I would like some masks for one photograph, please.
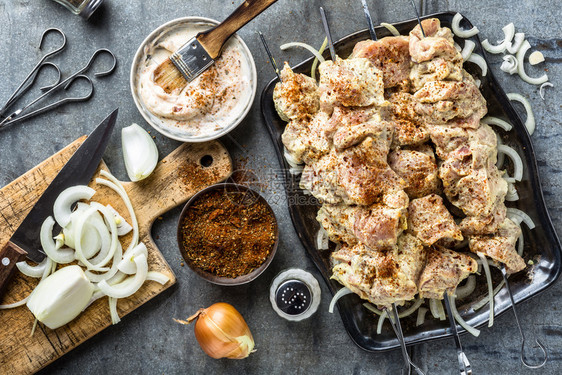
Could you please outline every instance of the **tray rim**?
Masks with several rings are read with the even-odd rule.
[[[562,269],[561,261],[562,247],[546,205],[534,148],[531,138],[521,118],[507,97],[506,93],[496,79],[492,71],[488,68],[487,79],[493,92],[513,126],[519,135],[525,148],[524,156],[530,166],[529,181],[532,186],[536,187],[533,191],[533,198],[537,205],[537,212],[544,215],[545,227],[545,234],[551,234],[553,241],[552,245],[555,251],[555,255],[558,266],[555,270],[550,281],[542,285],[533,293],[529,293],[521,298],[515,299],[515,305],[519,304],[542,293],[555,284],[560,276]],[[339,289],[334,287],[334,282],[329,282],[331,276],[318,264],[323,264],[318,251],[310,251],[311,248],[315,248],[310,238],[297,228],[305,226],[305,224],[288,198],[287,204],[294,228],[307,254],[312,260],[316,268],[322,275],[332,295]],[[271,98],[267,92],[280,80],[275,76],[263,89],[260,98],[261,112],[281,166],[287,167],[274,127],[265,111],[264,103]],[[337,302],[338,310],[345,329],[353,342],[362,349],[368,352],[383,352],[399,348],[398,343],[384,347],[367,347],[351,333],[351,314],[342,313],[340,302]],[[408,337],[405,337],[407,346],[453,337],[447,328],[441,333],[408,341]],[[442,21],[447,17],[451,18],[458,12],[446,11],[420,16],[420,19],[437,18]],[[333,43],[336,46],[362,34],[368,35],[368,29],[363,29],[344,36]],[[284,183],[286,196],[290,197],[290,186],[291,176],[287,168],[284,168],[285,176]],[[476,35],[464,40],[473,40],[476,44],[476,50],[483,51],[479,37]],[[315,57],[311,57],[296,64],[292,69],[297,69],[309,63]],[[416,17],[406,20],[392,23],[393,26],[417,22]],[[510,310],[509,307],[494,313],[495,318]],[[470,28],[474,25],[463,14],[463,20]],[[388,34],[385,28],[381,26],[375,26],[376,30]],[[468,332],[457,325],[458,333],[463,335]],[[489,322],[487,319],[474,326],[478,328]],[[488,66],[490,66],[486,54],[480,53]],[[328,56],[325,50],[324,55]]]

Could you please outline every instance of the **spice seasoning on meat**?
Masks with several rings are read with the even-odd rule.
[[[192,266],[221,277],[235,278],[249,273],[263,264],[275,245],[276,239],[276,225],[274,216],[270,208],[261,200],[254,196],[250,199],[244,192],[219,190],[210,191],[200,196],[190,207],[181,224],[182,246],[185,257],[189,260]]]

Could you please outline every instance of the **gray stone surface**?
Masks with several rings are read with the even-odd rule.
[[[320,277],[297,238],[288,214],[283,191],[278,187],[267,194],[280,198],[274,206],[280,225],[280,246],[275,260],[262,276],[248,285],[228,288],[208,284],[180,264],[180,257],[175,240],[175,229],[180,209],[169,212],[153,228],[158,245],[178,277],[178,284],[48,367],[42,373],[79,374],[127,374],[232,373],[399,374],[401,366],[400,351],[380,354],[367,353],[355,346],[345,332],[339,316],[327,313],[330,294],[321,280],[323,299],[318,312],[311,320],[291,324],[278,317],[269,306],[268,285],[278,272],[289,267],[301,267]],[[70,105],[0,132],[0,187],[6,184],[79,136],[88,132],[115,107],[120,107],[118,129],[135,122],[150,130],[136,109],[129,91],[129,69],[135,51],[145,36],[162,23],[180,16],[197,15],[223,20],[240,2],[219,0],[106,1],[105,7],[88,22],[74,16],[59,5],[47,0],[0,0],[0,101],[4,101],[42,53],[37,49],[40,33],[47,27],[59,27],[68,35],[68,49],[54,59],[66,75],[82,66],[96,48],[107,47],[114,51],[120,62],[114,76],[95,80],[96,94],[88,103]],[[492,58],[492,69],[507,92],[519,92],[531,98],[537,121],[537,131],[533,137],[546,200],[558,232],[562,232],[562,204],[558,196],[562,193],[560,140],[562,111],[560,101],[562,46],[560,2],[556,0],[509,2],[498,0],[431,0],[424,3],[425,12],[457,10],[469,17],[481,29],[481,36],[495,40],[502,37],[501,27],[511,21],[545,54],[549,76],[556,87],[547,89],[546,101],[541,101],[537,88],[499,71],[500,57]],[[324,5],[329,11],[333,33],[336,39],[364,27],[359,0],[307,0],[281,0],[240,32],[254,54],[258,71],[258,95],[273,75],[255,32],[260,29],[267,37],[278,59],[296,63],[309,55],[302,51],[280,52],[277,46],[285,42],[297,40],[319,45],[323,37],[317,6]],[[219,301],[229,302],[236,306],[249,323],[257,344],[258,351],[243,361],[212,360],[203,353],[195,340],[192,327],[180,326],[172,321],[172,317],[183,318],[200,308]],[[483,329],[479,338],[464,336],[462,340],[476,374],[519,374],[530,373],[519,362],[519,337],[511,315],[504,314],[491,329]],[[559,374],[562,361],[562,317],[559,311],[562,288],[558,282],[552,289],[518,308],[528,337],[542,337],[550,352],[550,360],[545,368],[532,372],[538,374]],[[236,160],[248,156],[248,167],[266,175],[269,168],[278,168],[278,163],[261,117],[257,99],[249,116],[235,131],[222,139]],[[431,374],[458,374],[452,340],[443,340],[412,348],[413,359]],[[408,0],[396,2],[370,1],[375,23],[399,21],[413,17]],[[118,177],[126,179],[117,131],[106,152],[105,161]],[[153,132],[162,156],[174,149],[179,144]]]

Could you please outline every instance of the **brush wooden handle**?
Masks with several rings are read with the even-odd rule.
[[[228,39],[231,36],[271,5],[278,0],[245,0],[229,17],[220,24],[213,28],[200,33],[197,35],[197,39],[205,49],[212,59],[216,59],[219,55],[224,44]]]

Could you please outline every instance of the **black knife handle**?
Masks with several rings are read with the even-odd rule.
[[[12,242],[8,242],[0,252],[0,301],[14,273],[17,268],[16,263],[21,261],[26,258],[27,252]]]

